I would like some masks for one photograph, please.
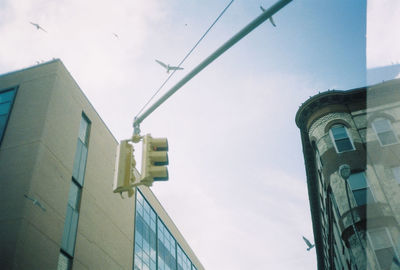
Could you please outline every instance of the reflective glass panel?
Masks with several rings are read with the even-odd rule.
[[[352,143],[348,134],[345,126],[341,125],[334,125],[330,130],[333,139],[337,150],[339,153],[342,152],[347,151],[354,150]]]
[[[79,133],[78,138],[86,145],[87,145],[89,129],[89,123],[86,117],[82,115],[82,116],[79,129]]]
[[[356,189],[366,188],[368,185],[365,176],[364,172],[359,172],[361,173],[357,173],[351,174],[348,180],[350,186],[352,190],[358,190]]]
[[[397,138],[392,129],[391,122],[387,119],[382,118],[378,118],[372,122],[372,125],[379,140],[382,145],[386,145],[393,144],[398,142]]]
[[[8,114],[9,110],[11,106],[11,102],[8,102],[4,103],[0,103],[0,115],[3,115]]]
[[[15,89],[7,91],[1,92],[0,93],[0,143],[1,141],[3,136],[6,128],[6,124],[8,119],[15,94]]]
[[[71,259],[64,255],[65,254],[60,253],[59,256],[57,267],[57,270],[69,270],[71,269],[72,261]]]
[[[151,223],[151,216],[156,214],[154,212],[148,203],[139,192],[137,192],[136,199],[135,227],[135,244],[134,249],[135,269],[147,269],[156,270],[156,228]]]

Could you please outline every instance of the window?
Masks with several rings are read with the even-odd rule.
[[[379,229],[368,230],[368,236],[371,246],[375,253],[376,257],[381,269],[390,269],[393,261],[397,256],[393,244],[392,240],[387,229],[388,228],[377,228]]]
[[[374,199],[364,172],[361,172],[357,173],[351,174],[348,180],[348,183],[353,194],[355,200],[358,206],[364,205],[371,202],[374,202]]]
[[[178,270],[191,270],[191,262],[190,260],[178,244],[177,251],[177,256]]]
[[[16,91],[15,87],[14,89],[10,89],[0,92],[0,144],[1,142],[4,134],[11,109],[14,99]]]
[[[330,130],[330,134],[336,150],[338,154],[339,153],[347,151],[350,151],[355,149],[352,141],[345,126],[341,124],[337,125],[334,125]]]
[[[90,123],[86,116],[82,114],[78,136],[77,148],[76,150],[73,168],[73,179],[78,182],[83,187],[83,183],[86,165],[88,148],[88,141],[89,137]]]
[[[60,252],[58,261],[57,270],[70,270],[72,265],[72,261],[71,258],[70,258],[61,252]]]
[[[81,193],[81,188],[73,181],[72,181],[69,192],[68,199],[67,211],[64,226],[64,230],[62,238],[61,246],[64,251],[71,256],[75,255],[74,254],[75,242],[76,238],[78,221],[79,217],[79,208]]]
[[[156,215],[154,211],[140,193],[141,192],[137,192],[136,199],[135,231],[134,261],[134,269],[145,269],[156,270]]]
[[[379,141],[382,146],[398,143],[398,139],[394,132],[393,131],[391,123],[388,119],[382,118],[377,118],[372,122],[372,126],[376,134]]]
[[[134,270],[189,270],[197,270],[189,258],[181,248],[173,236],[138,189],[136,189],[135,225],[134,248]]]
[[[77,233],[79,217],[79,210],[84,180],[84,176],[86,164],[86,160],[88,151],[88,138],[90,123],[86,116],[82,114],[78,136],[77,148],[73,165],[72,179],[68,196],[68,200],[65,220],[64,225],[64,230],[62,235],[61,248],[62,253],[60,254],[59,261],[59,269],[69,269],[71,266],[74,254],[75,245]],[[62,263],[66,260],[65,258],[70,259],[68,264]],[[67,268],[60,268],[60,265],[67,265]]]
[[[394,167],[393,166],[392,171],[394,178],[399,185],[400,183],[400,167]]]

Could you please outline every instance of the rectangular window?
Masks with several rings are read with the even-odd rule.
[[[74,256],[74,251],[77,231],[77,227],[79,218],[79,208],[81,193],[81,188],[72,180],[68,197],[68,202],[66,215],[63,234],[62,239],[61,246],[64,251],[71,256]]]
[[[9,117],[12,106],[14,101],[16,90],[16,88],[11,88],[13,89],[8,89],[0,92],[0,145],[4,135],[6,127]]]
[[[377,228],[379,229],[368,230],[367,234],[372,248],[375,252],[376,258],[382,270],[383,269],[390,269],[393,261],[397,257],[392,240],[388,231],[387,228]]]
[[[343,125],[334,125],[330,130],[330,134],[332,139],[334,143],[335,148],[338,154],[339,153],[353,150],[355,149],[352,141],[345,126]]]
[[[392,171],[394,178],[399,185],[400,183],[400,167],[394,167],[393,166]]]
[[[349,178],[348,177],[348,182],[351,190],[354,196],[356,202],[358,206],[364,205],[368,203],[373,202],[375,201],[369,186],[366,176],[364,172],[361,172],[357,173],[351,174]]]
[[[72,265],[73,259],[79,219],[79,211],[81,196],[84,180],[84,176],[88,151],[88,138],[90,123],[86,116],[82,114],[78,135],[77,146],[73,166],[72,179],[68,196],[66,215],[61,244],[61,249],[65,254],[63,255],[68,255]],[[59,261],[64,259],[61,255]]]
[[[138,189],[136,189],[135,223],[134,250],[134,265],[133,270],[140,270],[145,269],[152,270],[197,270],[188,257],[178,244],[175,239],[144,197]]]
[[[82,187],[83,185],[86,165],[88,150],[88,144],[90,127],[90,123],[87,117],[83,114],[81,119],[79,131],[78,136],[77,148],[76,150],[73,168],[73,179],[78,182]]]
[[[376,134],[379,141],[382,146],[398,143],[398,139],[394,132],[393,131],[391,123],[388,119],[382,118],[377,118],[372,122],[372,126]]]
[[[184,252],[178,244],[177,249],[177,256],[178,270],[191,270],[191,262],[187,255]]]
[[[135,229],[134,264],[134,269],[145,269],[156,270],[156,215],[154,211],[140,193],[141,192],[137,192],[136,199]]]

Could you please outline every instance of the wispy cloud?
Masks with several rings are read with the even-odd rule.
[[[398,33],[398,27],[400,24],[400,2],[391,0],[369,0],[367,7],[367,68],[372,68],[390,65],[399,61],[400,61],[400,36]]]

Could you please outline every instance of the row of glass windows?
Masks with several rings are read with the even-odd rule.
[[[134,257],[134,270],[196,270],[195,267],[163,223],[140,192],[141,191],[137,191],[136,196],[136,209]]]
[[[6,128],[7,123],[10,113],[12,105],[14,101],[16,90],[16,88],[13,88],[0,92],[0,145]]]
[[[79,210],[82,193],[88,150],[88,142],[90,122],[86,116],[82,114],[78,136],[77,145],[73,167],[72,179],[68,196],[66,216],[64,224],[64,230],[62,235],[61,248],[61,252],[59,256],[58,266],[57,270],[69,270],[72,266],[72,260],[74,256],[75,244],[79,218]]]
[[[399,142],[397,135],[394,133],[391,122],[385,118],[376,118],[371,124],[380,144],[383,146],[395,144]],[[332,127],[329,132],[337,152],[338,153],[354,150],[355,148],[352,140],[345,126],[341,124],[337,124]]]
[[[386,227],[377,227],[379,228],[371,229],[367,230],[367,237],[368,245],[374,252],[374,258],[379,266],[378,270],[379,269],[383,270],[388,269],[392,269],[393,265],[400,266],[400,262],[399,255],[392,238],[388,228]],[[344,268],[345,264],[342,264],[340,252],[338,248],[340,246],[342,250],[342,254],[345,255],[344,248],[342,244],[340,235],[335,220],[339,218],[335,215],[335,219],[332,224],[333,224],[335,237],[335,243],[339,246],[336,246],[335,253],[334,257],[337,257],[337,261],[335,261],[335,264],[340,265],[340,269]],[[356,188],[358,191],[362,184],[366,182],[365,174],[363,172],[352,175],[349,179],[352,178],[349,182],[351,189]],[[336,207],[336,202],[332,200],[333,207]],[[326,258],[329,258],[328,252],[326,252]],[[324,233],[324,239],[326,242],[326,236]],[[333,213],[339,215],[338,211]],[[326,248],[329,245],[325,244]],[[365,203],[364,199],[362,202]]]

